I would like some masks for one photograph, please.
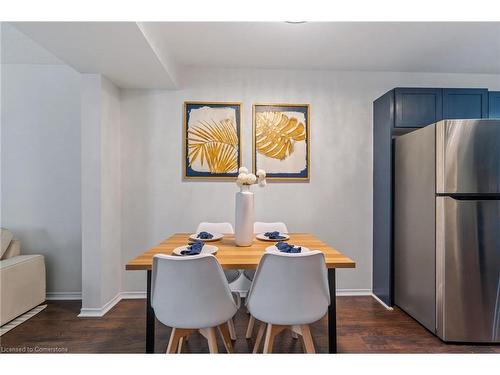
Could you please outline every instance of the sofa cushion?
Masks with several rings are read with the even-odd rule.
[[[6,251],[4,253],[0,258],[0,260],[5,260],[14,257],[19,256],[21,253],[20,245],[20,241],[16,239],[13,239],[10,244]]]
[[[9,246],[13,238],[13,233],[8,230],[4,228],[0,228],[0,238],[1,246],[0,253],[0,257],[1,259]]]

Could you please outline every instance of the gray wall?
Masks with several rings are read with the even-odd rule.
[[[356,261],[356,270],[341,270],[338,274],[338,287],[346,291],[365,292],[371,290],[372,234],[372,103],[374,99],[395,86],[500,87],[499,76],[476,75],[355,72],[206,69],[191,69],[184,72],[180,91],[157,91],[123,90],[121,100],[122,156],[122,263],[127,261],[174,232],[195,230],[197,223],[204,220],[219,221],[234,221],[234,195],[237,190],[235,184],[228,182],[182,182],[181,153],[183,100],[243,101],[242,123],[243,131],[243,164],[251,168],[251,122],[252,102],[270,102],[311,103],[311,183],[271,183],[264,189],[255,188],[256,219],[266,221],[282,220],[286,222],[290,231],[305,231],[312,232]],[[123,290],[128,291],[144,290],[145,280],[142,272],[124,272]]]
[[[47,271],[47,291],[52,293],[63,292],[81,292],[80,163],[80,74],[64,65],[18,64],[2,64],[1,85],[2,94],[1,103],[1,162],[2,200],[1,225],[10,229],[21,240],[22,254],[41,254],[45,256]]]

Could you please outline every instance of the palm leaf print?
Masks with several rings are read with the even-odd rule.
[[[231,119],[225,119],[218,122],[212,121],[200,121],[196,126],[188,128],[188,156],[189,164],[192,168],[193,163],[199,159],[202,166],[207,164],[210,173],[227,173],[236,172],[238,168],[238,137],[235,125]]]
[[[306,140],[306,132],[304,124],[295,118],[290,118],[281,112],[266,111],[268,112],[261,112],[256,114],[256,148],[258,152],[268,157],[276,159],[283,160],[293,153],[294,142]]]

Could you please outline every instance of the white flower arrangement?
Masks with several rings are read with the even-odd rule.
[[[244,186],[249,186],[258,183],[262,187],[266,186],[266,172],[260,168],[256,173],[257,174],[249,173],[249,170],[245,167],[241,167],[238,171],[238,176],[236,182],[237,186],[241,187]]]

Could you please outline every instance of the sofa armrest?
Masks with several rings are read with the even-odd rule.
[[[44,257],[40,255],[21,255],[0,261],[0,325],[3,325],[30,310],[45,301],[46,285],[46,281]]]
[[[0,260],[3,256],[5,251],[6,251],[10,244],[13,239],[13,235],[10,231],[5,228],[0,228]]]
[[[10,244],[0,259],[4,260],[21,255],[21,250],[20,241],[16,239],[13,239],[10,243]]]

